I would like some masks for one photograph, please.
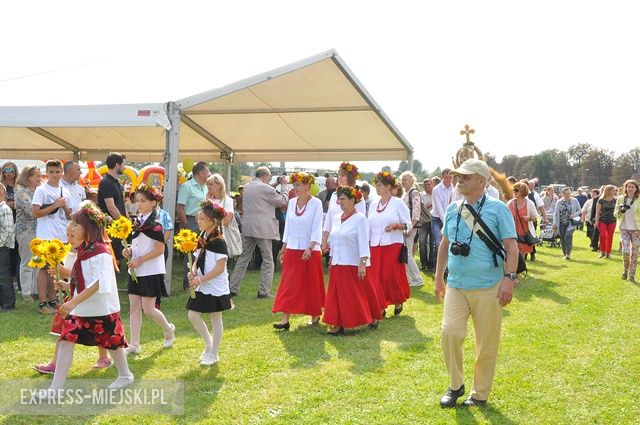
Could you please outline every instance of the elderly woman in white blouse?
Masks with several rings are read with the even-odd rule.
[[[322,251],[326,253],[329,249],[328,242],[329,235],[331,231],[332,219],[336,214],[341,213],[341,207],[338,201],[337,189],[332,195],[329,201],[328,208],[323,228]],[[359,175],[358,169],[355,165],[348,162],[344,162],[339,165],[337,187],[347,186],[352,187],[356,187],[356,180]],[[356,205],[356,210],[366,216],[366,206],[365,202],[358,202]]]
[[[320,246],[322,235],[322,218],[323,214],[322,201],[310,195],[310,189],[314,182],[314,176],[306,173],[294,173],[289,176],[289,181],[293,186],[297,196],[289,200],[283,237],[282,260],[282,273],[272,312],[282,312],[282,318],[280,322],[273,325],[275,329],[289,330],[290,326],[289,319],[291,314],[302,314],[311,316],[310,324],[314,325],[319,323],[325,300],[325,291]]]
[[[401,250],[405,242],[404,233],[411,229],[411,220],[408,208],[401,199],[391,196],[391,187],[397,186],[397,179],[389,171],[378,172],[373,181],[380,199],[371,204],[368,215],[370,234],[370,242],[372,270],[373,278],[379,282],[384,292],[385,302],[380,308],[385,309],[390,304],[394,304],[394,315],[399,315],[403,308],[403,304],[410,296],[410,290],[406,270],[406,264],[400,261]],[[386,312],[382,312],[383,318]]]
[[[334,336],[344,333],[344,328],[353,328],[368,324],[370,329],[378,328],[378,322],[381,318],[379,306],[380,301],[370,278],[369,244],[368,225],[366,217],[356,209],[356,205],[360,203],[364,204],[360,190],[355,187],[342,186],[337,189],[338,199],[343,212],[327,219],[333,220],[329,240],[331,251],[329,281],[323,321],[333,327],[327,333]]]

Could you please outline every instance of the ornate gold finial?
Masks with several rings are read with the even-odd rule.
[[[470,135],[475,133],[475,130],[473,129],[467,124],[464,128],[465,129],[460,131],[460,135],[466,136],[466,142],[464,143],[462,148],[457,151],[455,158],[452,158],[454,167],[458,168],[465,160],[476,157],[479,159],[484,160],[484,155],[474,143],[470,140]]]
[[[465,125],[464,130],[462,130],[460,131],[460,135],[465,135],[466,137],[466,144],[471,144],[470,135],[475,133],[475,130],[470,128],[469,124]]]

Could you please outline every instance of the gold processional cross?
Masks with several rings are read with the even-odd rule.
[[[466,136],[466,144],[471,144],[470,135],[475,133],[475,130],[470,128],[470,126],[469,125],[465,125],[465,129],[460,131],[460,135],[462,135]]]

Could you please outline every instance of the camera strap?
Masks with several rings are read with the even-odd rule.
[[[469,239],[467,243],[470,244],[472,240],[475,228],[477,224],[477,220],[486,200],[486,193],[482,198],[478,208],[478,212],[476,213],[472,206],[468,204],[466,204],[464,198],[461,202],[460,206],[458,210],[458,214],[456,224],[455,242],[458,242],[458,231],[461,219],[464,218],[466,223],[469,228],[471,232]],[[473,212],[471,216],[465,213],[464,207],[466,207]]]
[[[481,239],[493,253],[494,265],[496,268],[498,265],[497,259],[498,255],[503,261],[506,261],[506,252],[502,244],[474,209],[470,205],[466,204],[468,211],[474,216],[475,222],[479,225],[483,232],[476,230],[475,232],[479,239]]]

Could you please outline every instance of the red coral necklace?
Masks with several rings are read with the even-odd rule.
[[[309,197],[301,209],[299,207],[297,201],[296,204],[296,208],[295,212],[296,216],[301,216],[305,213],[310,197]]]
[[[376,207],[376,211],[379,213],[381,213],[386,209],[390,202],[391,196],[387,201],[381,209],[380,207],[382,204],[381,200]]]

